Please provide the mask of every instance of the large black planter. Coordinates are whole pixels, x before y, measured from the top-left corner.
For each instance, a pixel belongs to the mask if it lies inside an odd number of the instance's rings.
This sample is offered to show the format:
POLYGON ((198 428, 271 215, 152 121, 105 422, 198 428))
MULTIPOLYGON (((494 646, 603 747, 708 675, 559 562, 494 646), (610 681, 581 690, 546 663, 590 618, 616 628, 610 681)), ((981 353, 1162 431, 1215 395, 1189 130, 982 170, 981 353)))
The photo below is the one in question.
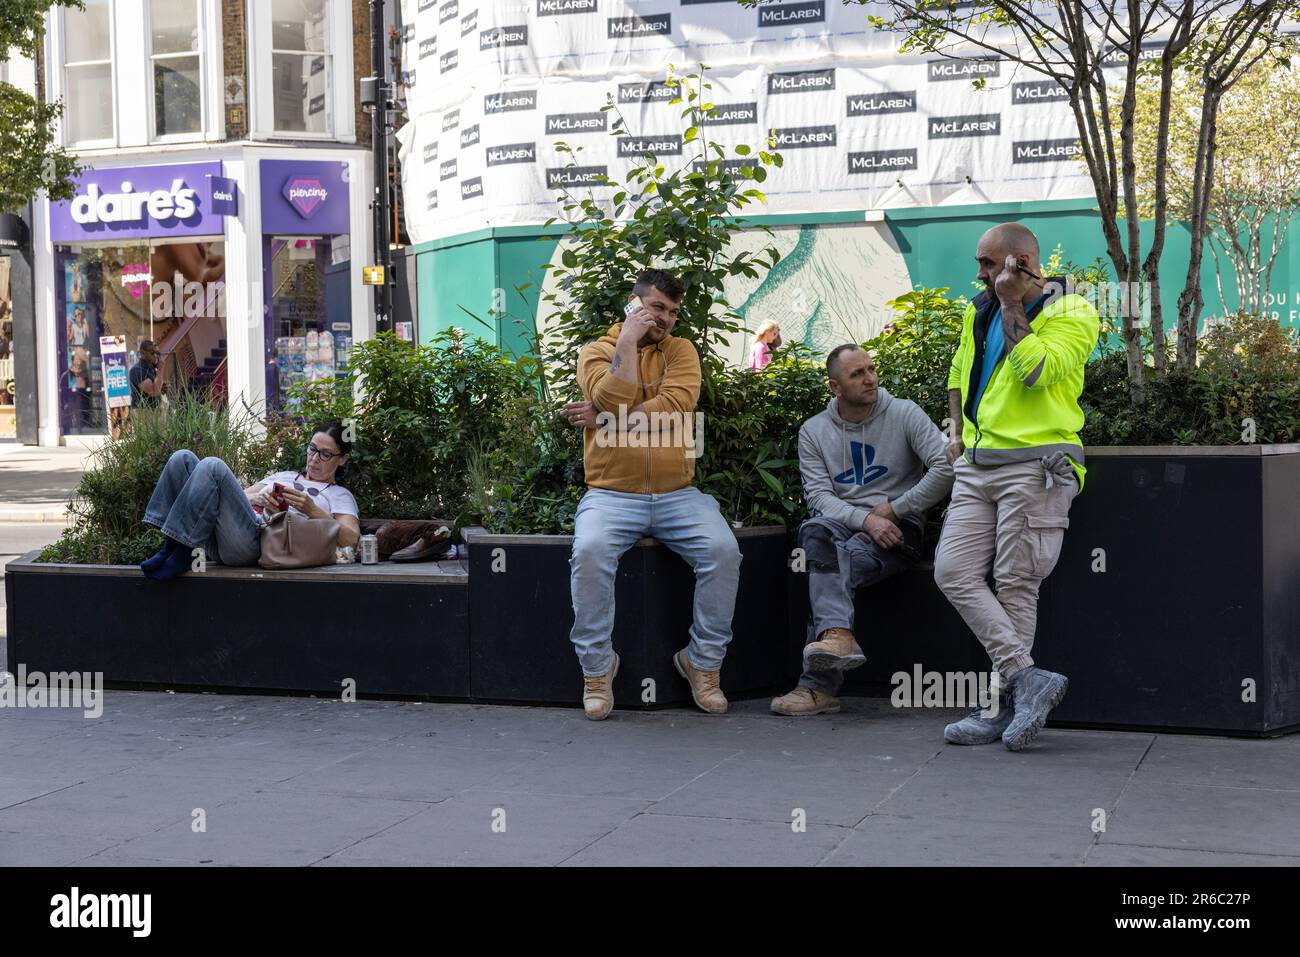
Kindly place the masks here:
POLYGON ((1300 727, 1300 445, 1187 448, 1088 448, 1087 486, 1073 504, 1060 562, 1043 587, 1035 655, 1041 665, 1070 676, 1070 693, 1053 715, 1054 723, 1268 735, 1300 727))
POLYGON ((134 566, 36 564, 34 552, 6 565, 8 670, 102 672, 108 686, 157 686, 222 690, 255 690, 339 694, 346 679, 353 679, 357 695, 462 698, 469 696, 468 588, 463 574, 442 574, 436 564, 359 566, 274 572, 216 566, 169 583, 151 582, 134 566))
MULTIPOLYGON (((472 695, 476 700, 576 704, 581 700, 582 676, 569 636, 573 624, 569 559, 572 537, 470 534, 469 538, 471 663, 472 695)), ((652 708, 690 704, 689 688, 672 666, 671 655, 688 644, 694 591, 694 575, 685 562, 660 543, 645 538, 625 554, 617 571, 613 640, 622 662, 614 687, 617 708, 652 708)), ((734 698, 768 693, 776 686, 789 652, 787 617, 787 535, 782 526, 736 530, 743 560, 731 642, 722 671, 722 690, 734 698)))

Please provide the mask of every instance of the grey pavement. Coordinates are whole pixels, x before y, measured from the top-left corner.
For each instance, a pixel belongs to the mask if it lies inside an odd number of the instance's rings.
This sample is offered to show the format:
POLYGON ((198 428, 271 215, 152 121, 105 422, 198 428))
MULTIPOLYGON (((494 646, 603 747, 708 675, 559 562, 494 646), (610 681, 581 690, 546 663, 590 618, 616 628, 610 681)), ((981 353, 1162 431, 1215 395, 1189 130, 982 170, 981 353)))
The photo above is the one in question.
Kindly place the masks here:
POLYGON ((616 713, 606 722, 588 722, 577 709, 110 691, 98 720, 71 709, 0 709, 0 865, 803 865, 1300 865, 1300 735, 1270 741, 1047 729, 1027 752, 945 746, 940 731, 955 711, 893 709, 885 699, 848 699, 839 715, 800 719, 771 717, 764 701, 737 702, 725 718, 686 710, 616 713))
POLYGON ((64 523, 66 505, 71 499, 92 454, 88 449, 75 446, 53 448, 26 446, 0 442, 0 522, 43 522, 64 523))

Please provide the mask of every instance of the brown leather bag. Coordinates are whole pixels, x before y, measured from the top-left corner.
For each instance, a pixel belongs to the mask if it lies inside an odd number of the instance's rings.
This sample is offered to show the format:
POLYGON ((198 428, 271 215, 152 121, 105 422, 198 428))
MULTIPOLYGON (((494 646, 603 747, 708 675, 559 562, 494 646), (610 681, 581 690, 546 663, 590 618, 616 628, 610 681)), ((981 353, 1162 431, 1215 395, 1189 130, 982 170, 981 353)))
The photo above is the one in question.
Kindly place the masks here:
POLYGON ((315 567, 334 564, 341 525, 333 519, 312 519, 286 510, 270 514, 267 524, 262 527, 260 534, 261 554, 259 565, 266 569, 285 569, 315 567))

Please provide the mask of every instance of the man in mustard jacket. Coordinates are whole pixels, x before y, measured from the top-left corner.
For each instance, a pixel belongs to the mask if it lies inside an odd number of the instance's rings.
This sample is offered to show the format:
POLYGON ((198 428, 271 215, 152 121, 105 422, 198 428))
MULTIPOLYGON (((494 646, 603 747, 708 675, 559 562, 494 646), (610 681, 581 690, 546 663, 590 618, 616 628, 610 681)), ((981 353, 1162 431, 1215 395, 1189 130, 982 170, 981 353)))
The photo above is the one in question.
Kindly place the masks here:
POLYGON ((691 485, 695 458, 700 452, 695 410, 701 386, 700 360, 692 342, 671 336, 684 292, 683 284, 669 272, 651 268, 640 273, 628 301, 641 303, 603 337, 581 349, 577 377, 587 401, 566 405, 565 415, 584 430, 584 469, 588 489, 577 509, 571 560, 571 590, 575 621, 571 635, 584 675, 583 709, 593 721, 606 718, 614 706, 612 685, 620 663, 612 645, 615 577, 620 556, 641 537, 652 536, 682 556, 695 570, 694 620, 688 645, 672 658, 677 671, 689 682, 695 703, 707 713, 725 714, 729 705, 719 686, 720 671, 731 631, 741 558, 735 536, 715 500, 691 485))
POLYGON ((950 441, 949 458, 955 463, 955 485, 935 559, 935 581, 989 653, 1003 695, 990 711, 977 711, 944 729, 948 743, 974 745, 1001 741, 1013 752, 1028 746, 1067 690, 1067 677, 1036 667, 1033 656, 1039 586, 1057 564, 1073 498, 1081 489, 1085 472, 1083 448, 1077 432, 1085 420, 1079 404, 1086 362, 1096 344, 1100 325, 1094 307, 1080 296, 1066 293, 1065 279, 1042 276, 1037 239, 1024 225, 1009 222, 986 231, 977 248, 978 276, 987 287, 965 311, 961 341, 948 379, 950 418, 961 423, 961 438, 950 441), (996 591, 987 583, 991 571, 996 591))

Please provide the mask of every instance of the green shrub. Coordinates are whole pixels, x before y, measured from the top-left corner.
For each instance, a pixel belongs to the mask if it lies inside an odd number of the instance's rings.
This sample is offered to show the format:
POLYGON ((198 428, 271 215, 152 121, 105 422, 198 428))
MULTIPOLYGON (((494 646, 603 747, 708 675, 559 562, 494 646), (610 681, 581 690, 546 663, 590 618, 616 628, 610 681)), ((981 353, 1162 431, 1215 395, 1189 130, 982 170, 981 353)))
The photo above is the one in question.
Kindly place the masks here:
POLYGON ((131 428, 123 439, 108 442, 93 453, 69 509, 71 522, 59 539, 42 552, 39 561, 58 562, 128 564, 139 563, 161 545, 161 535, 141 522, 158 477, 172 452, 190 448, 200 459, 214 455, 227 463, 244 484, 251 484, 275 469, 279 451, 265 436, 248 410, 217 409, 201 395, 183 393, 175 397, 166 416, 133 414, 131 428))
POLYGON ((947 287, 933 288, 918 288, 887 303, 898 315, 877 336, 863 343, 863 348, 873 354, 881 385, 893 395, 913 401, 937 424, 947 417, 947 382, 950 365, 960 342, 963 315, 968 302, 964 296, 949 300, 947 287))
POLYGON ((300 469, 311 424, 330 417, 351 420, 352 456, 344 484, 353 492, 363 517, 452 519, 458 527, 483 522, 493 507, 492 498, 502 476, 532 458, 539 402, 535 391, 536 363, 531 357, 511 358, 495 347, 453 330, 438 335, 431 345, 416 346, 387 333, 355 345, 347 375, 331 386, 308 387, 300 393, 301 415, 291 422, 282 421, 276 438, 283 460, 300 469))

